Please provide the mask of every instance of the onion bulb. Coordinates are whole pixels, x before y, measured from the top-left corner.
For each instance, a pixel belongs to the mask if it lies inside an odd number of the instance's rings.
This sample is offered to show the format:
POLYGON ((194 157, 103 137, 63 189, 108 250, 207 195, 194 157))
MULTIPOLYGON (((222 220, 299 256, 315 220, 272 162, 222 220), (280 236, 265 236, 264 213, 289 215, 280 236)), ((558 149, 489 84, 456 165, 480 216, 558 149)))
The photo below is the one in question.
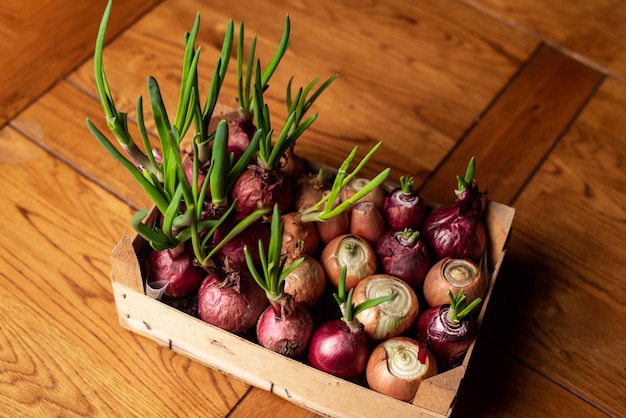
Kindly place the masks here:
POLYGON ((419 237, 419 232, 408 228, 404 230, 394 231, 390 231, 383 235, 378 241, 376 245, 376 253, 385 273, 400 278, 416 289, 420 287, 432 265, 430 253, 425 243, 419 237))
POLYGON ((426 303, 430 306, 435 306, 449 303, 448 291, 451 291, 454 297, 461 290, 466 294, 467 300, 472 301, 478 298, 483 298, 486 292, 487 284, 484 274, 478 265, 469 259, 455 259, 447 257, 434 264, 427 274, 423 284, 423 292, 426 303))
POLYGON ((435 359, 428 349, 417 341, 406 337, 394 337, 381 343, 372 351, 366 367, 366 379, 370 388, 393 398, 408 402, 413 400, 422 381, 437 374, 437 367, 435 359))
POLYGON ((149 254, 147 260, 149 270, 148 273, 148 284, 153 284, 154 287, 165 287, 163 294, 170 297, 182 297, 196 291, 203 279, 205 273, 204 270, 194 265, 193 260, 188 251, 184 243, 180 243, 177 247, 163 250, 152 250, 149 254))
POLYGON ((354 289, 353 303, 357 304, 396 292, 397 296, 393 299, 377 306, 363 311, 356 315, 356 319, 364 325, 364 331, 371 340, 384 340, 401 334, 408 330, 413 324, 418 315, 419 305, 416 293, 406 282, 393 276, 385 274, 376 274, 361 280, 354 289))
POLYGON ((401 230, 408 228, 414 230, 418 230, 422 227, 427 211, 426 205, 423 199, 413 189, 413 185, 414 181, 412 177, 401 177, 400 180, 401 187, 393 190, 386 199, 382 210, 390 230, 401 230))
MULTIPOLYGON (((357 177, 349 181, 341 190, 340 195, 341 201, 346 201, 370 183, 370 179, 357 177)), ((386 193, 382 186, 378 186, 371 191, 359 200, 359 202, 367 201, 372 202, 381 211, 386 197, 386 193)))
POLYGON ((378 208, 371 202, 357 202, 353 207, 350 216, 350 233, 365 238, 368 242, 374 246, 382 235, 386 232, 386 227, 385 222, 378 208))
POLYGON ((326 280, 322 265, 312 256, 300 253, 296 250, 287 260, 285 267, 289 267, 294 260, 303 257, 301 264, 284 277, 285 284, 284 291, 292 296, 296 303, 308 309, 317 303, 324 291, 326 280))
POLYGON ((355 287, 359 281, 375 273, 377 268, 376 254, 372 246, 365 240, 358 236, 350 234, 344 234, 333 239, 323 249, 320 260, 326 274, 326 278, 334 287, 338 286, 342 268, 346 266, 347 270, 346 289, 349 290, 355 287))

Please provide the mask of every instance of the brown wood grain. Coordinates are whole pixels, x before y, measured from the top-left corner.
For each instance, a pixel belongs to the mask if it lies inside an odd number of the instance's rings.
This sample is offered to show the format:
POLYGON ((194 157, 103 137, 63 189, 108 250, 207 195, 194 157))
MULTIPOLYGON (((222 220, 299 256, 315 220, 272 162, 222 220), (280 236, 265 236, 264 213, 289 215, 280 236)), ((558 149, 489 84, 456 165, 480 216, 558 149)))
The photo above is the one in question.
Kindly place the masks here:
MULTIPOLYGON (((137 96, 145 93, 146 78, 149 74, 172 83, 161 83, 166 103, 174 110, 177 97, 183 32, 190 29, 196 11, 201 11, 201 91, 207 87, 228 17, 245 23, 248 37, 258 33, 259 43, 257 49, 264 63, 273 54, 282 31, 285 13, 289 13, 292 24, 292 41, 286 57, 276 73, 266 101, 279 117, 285 115, 284 92, 289 77, 295 76, 294 83, 305 84, 317 77, 325 79, 335 73, 341 74, 315 105, 321 116, 298 144, 298 151, 306 157, 337 167, 356 143, 366 150, 382 139, 386 143, 368 169, 370 174, 391 164, 394 178, 409 173, 422 178, 437 165, 466 129, 533 51, 536 41, 476 12, 473 8, 451 1, 424 3, 418 8, 406 2, 336 3, 314 7, 292 2, 273 2, 269 4, 224 1, 208 4, 194 0, 163 3, 108 47, 105 53, 105 68, 119 106, 133 115, 137 96), (489 31, 477 31, 475 25, 489 27, 489 31), (410 133, 410 141, 406 140, 406 132, 410 133)), ((87 91, 94 93, 91 64, 88 62, 69 77, 71 81, 87 91)), ((227 105, 235 103, 236 93, 234 60, 229 68, 221 102, 227 105)))
POLYGON ((600 73, 570 58, 553 48, 543 45, 538 50, 480 119, 420 189, 420 193, 437 202, 452 203, 455 197, 453 191, 456 187, 456 175, 464 175, 467 164, 473 155, 476 159, 476 178, 481 188, 487 190, 489 199, 500 202, 511 202, 558 140, 595 90, 602 77, 600 73))
POLYGON ((119 325, 111 291, 109 250, 128 227, 127 220, 131 213, 127 205, 112 197, 104 190, 12 129, 0 129, 0 181, 3 185, 0 203, 0 226, 4 231, 0 247, 0 315, 2 319, 0 330, 0 410, 2 416, 128 416, 134 414, 141 416, 176 415, 181 409, 192 415, 221 417, 225 415, 249 387, 122 329, 119 325))
MULTIPOLYGON (((2 54, 0 61, 0 127, 39 96, 57 81, 78 65, 93 52, 93 39, 108 0, 77 2, 66 0, 5 0, 0 10, 0 50, 2 54)), ((119 2, 112 16, 109 34, 109 39, 155 5, 159 0, 144 1, 132 0, 119 2)))
POLYGON ((599 0, 577 3, 574 8, 571 2, 556 1, 548 2, 540 0, 462 0, 476 7, 480 10, 506 22, 524 32, 542 39, 585 63, 622 81, 626 81, 626 27, 623 23, 626 18, 626 4, 618 0, 599 0))
POLYGON ((503 273, 510 279, 503 282, 493 303, 496 311, 510 310, 507 316, 493 315, 487 326, 489 335, 529 365, 580 394, 594 404, 617 416, 626 402, 626 376, 622 354, 626 341, 623 324, 626 319, 626 311, 619 301, 626 297, 626 289, 620 264, 626 247, 624 222, 626 218, 624 193, 619 192, 626 182, 624 171, 624 112, 626 108, 626 85, 608 78, 601 88, 515 203, 517 210, 514 235, 511 242, 507 267, 503 273), (516 295, 516 301, 510 301, 509 295, 516 295), (593 372, 580 374, 580 369, 593 372))

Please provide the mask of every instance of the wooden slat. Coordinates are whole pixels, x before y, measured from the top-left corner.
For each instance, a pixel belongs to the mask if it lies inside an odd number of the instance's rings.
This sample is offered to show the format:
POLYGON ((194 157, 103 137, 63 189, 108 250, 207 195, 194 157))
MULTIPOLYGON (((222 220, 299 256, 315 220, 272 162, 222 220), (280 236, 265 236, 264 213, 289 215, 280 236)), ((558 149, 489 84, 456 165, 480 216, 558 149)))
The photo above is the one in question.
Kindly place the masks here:
POLYGON ((467 135, 420 190, 422 194, 437 202, 450 203, 455 199, 453 191, 456 187, 456 175, 463 175, 471 157, 475 155, 477 163, 476 178, 482 189, 487 189, 489 198, 499 202, 511 202, 543 159, 549 152, 594 91, 603 75, 547 46, 542 46, 467 135))
POLYGON ((619 415, 626 403, 626 375, 622 358, 626 340, 624 328, 626 312, 621 302, 626 296, 622 265, 626 231, 626 199, 621 191, 626 183, 624 171, 626 121, 622 118, 626 110, 626 85, 608 78, 596 95, 514 204, 517 210, 514 231, 507 256, 508 260, 502 274, 509 279, 500 281, 492 300, 492 311, 485 323, 486 333, 522 361, 612 414, 619 415))
MULTIPOLYGON (((416 6, 408 2, 375 2, 368 5, 338 2, 314 7, 282 1, 269 3, 220 1, 208 3, 195 0, 165 2, 105 50, 105 69, 119 105, 133 115, 136 97, 145 91, 146 76, 150 74, 174 84, 161 83, 166 101, 173 110, 177 97, 183 32, 190 29, 196 10, 202 12, 202 28, 200 34, 202 72, 201 79, 206 87, 228 17, 245 22, 247 35, 259 34, 258 50, 264 63, 272 55, 280 37, 286 12, 290 15, 292 23, 292 42, 284 61, 277 72, 268 97, 268 103, 279 116, 284 114, 284 90, 289 77, 296 75, 295 84, 304 84, 316 77, 326 78, 337 71, 340 76, 314 107, 320 114, 319 119, 298 145, 299 152, 312 159, 336 166, 356 143, 367 149, 381 139, 386 143, 369 169, 369 174, 389 164, 394 168, 393 177, 409 172, 422 179, 445 156, 456 140, 489 103, 536 47, 536 41, 456 1, 426 2, 416 6), (477 26, 490 28, 478 31, 477 26)), ((71 81, 87 91, 94 92, 91 63, 87 63, 71 76, 71 81)), ((222 101, 225 105, 234 103, 235 93, 234 63, 230 66, 222 101)))
MULTIPOLYGON (((107 0, 80 2, 68 0, 4 0, 0 11, 0 50, 2 54, 0 61, 0 127, 57 81, 84 60, 92 52, 96 32, 107 0)), ((128 0, 119 3, 112 17, 109 36, 112 36, 120 31, 156 4, 160 0, 128 0)))
POLYGON ((626 4, 618 0, 599 0, 580 2, 574 5, 569 1, 515 0, 462 0, 500 20, 508 22, 518 29, 543 39, 589 65, 608 73, 622 81, 626 81, 626 27, 623 23, 626 19, 626 4))
POLYGON ((109 279, 109 251, 128 227, 129 208, 77 172, 10 128, 0 129, 0 182, 2 186, 0 208, 3 238, 0 242, 0 318, 0 395, 2 416, 173 416, 183 411, 190 416, 206 416, 223 417, 247 391, 248 386, 209 369, 122 329, 118 322, 109 279))

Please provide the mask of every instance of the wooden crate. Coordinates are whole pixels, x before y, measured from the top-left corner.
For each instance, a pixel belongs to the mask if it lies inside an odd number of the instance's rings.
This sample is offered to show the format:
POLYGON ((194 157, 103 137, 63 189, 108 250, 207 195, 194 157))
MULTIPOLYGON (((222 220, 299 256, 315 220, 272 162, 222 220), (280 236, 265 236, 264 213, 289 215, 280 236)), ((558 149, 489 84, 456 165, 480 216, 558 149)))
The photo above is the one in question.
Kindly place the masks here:
MULTIPOLYGON (((144 284, 137 254, 144 250, 147 244, 141 237, 125 235, 111 253, 111 277, 115 301, 121 326, 155 341, 161 345, 249 384, 273 393, 289 401, 322 415, 337 417, 363 416, 388 417, 408 416, 417 417, 449 417, 458 391, 471 357, 475 341, 470 347, 461 365, 423 381, 412 403, 403 402, 375 392, 367 388, 330 375, 314 368, 266 349, 246 339, 213 326, 167 305, 144 294, 144 284)), ((486 215, 489 242, 484 264, 489 281, 489 287, 477 319, 477 328, 482 322, 499 269, 504 257, 514 215, 513 208, 494 202, 489 202, 486 215)))

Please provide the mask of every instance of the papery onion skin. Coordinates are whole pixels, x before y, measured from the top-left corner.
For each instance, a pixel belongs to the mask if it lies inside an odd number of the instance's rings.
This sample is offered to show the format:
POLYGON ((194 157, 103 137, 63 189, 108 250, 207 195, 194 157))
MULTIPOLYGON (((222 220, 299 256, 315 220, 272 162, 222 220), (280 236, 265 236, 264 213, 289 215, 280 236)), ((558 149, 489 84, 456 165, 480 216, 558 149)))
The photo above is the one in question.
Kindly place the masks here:
POLYGON ((398 294, 394 299, 363 311, 356 315, 356 319, 363 324, 366 336, 371 340, 380 341, 401 335, 412 327, 419 313, 419 303, 415 291, 404 281, 396 277, 385 274, 375 274, 360 281, 354 289, 352 302, 357 305, 367 300, 390 294, 395 290, 398 294))
POLYGON ((322 324, 315 330, 309 344, 308 359, 313 367, 338 377, 350 380, 355 379, 364 373, 369 355, 369 345, 364 332, 353 332, 344 320, 332 320, 322 324))
POLYGON ((422 381, 437 374, 437 367, 435 359, 428 349, 417 341, 406 337, 395 337, 381 343, 375 347, 370 355, 366 368, 366 377, 369 387, 378 392, 397 399, 408 402, 413 400, 422 381), (399 362, 416 367, 410 368, 403 373, 393 374, 390 368, 388 358, 389 354, 398 356, 399 362))
POLYGON ((325 272, 327 280, 336 288, 338 285, 342 267, 347 266, 346 287, 347 291, 355 287, 359 281, 375 273, 377 268, 376 254, 372 246, 364 239, 355 235, 349 234, 344 234, 333 239, 323 248, 320 260, 325 272), (346 247, 354 244, 355 257, 350 257, 351 252, 346 247), (347 264, 347 261, 354 261, 354 264, 347 264))
POLYGON ((359 202, 352 206, 352 210, 350 216, 350 228, 349 232, 354 235, 357 235, 367 240, 371 245, 375 246, 380 237, 384 235, 387 230, 386 224, 380 211, 372 202, 359 202))
MULTIPOLYGON (((235 270, 247 270, 247 265, 243 249, 246 245, 250 250, 253 259, 257 265, 260 259, 258 247, 259 240, 261 240, 265 248, 269 247, 270 234, 269 230, 264 226, 262 222, 258 221, 251 224, 242 232, 227 242, 217 253, 219 259, 222 260, 228 259, 228 263, 231 268, 235 270)), ((227 228, 218 228, 214 234, 214 241, 217 243, 228 233, 227 228)))
POLYGON ((317 174, 307 174, 296 179, 294 190, 294 204, 295 210, 300 210, 304 208, 308 208, 314 205, 324 197, 324 194, 330 190, 330 184, 324 179, 320 179, 317 174))
POLYGON ((402 230, 409 227, 413 230, 420 230, 426 217, 427 209, 423 199, 415 192, 405 193, 401 188, 397 188, 390 193, 385 200, 382 211, 384 215, 387 225, 390 230, 402 230))
MULTIPOLYGON (((347 200, 354 195, 370 182, 370 180, 365 178, 354 178, 341 189, 339 196, 343 202, 347 200)), ((358 202, 368 201, 373 203, 381 211, 386 197, 386 191, 381 186, 374 188, 374 189, 359 200, 358 202)))
POLYGON ((232 120, 228 121, 228 134, 227 153, 234 153, 235 161, 243 154, 250 144, 252 138, 256 130, 251 118, 243 118, 239 117, 232 120))
POLYGON ((281 254, 289 254, 296 250, 296 246, 301 246, 305 254, 315 255, 319 246, 319 237, 315 223, 311 222, 301 222, 299 213, 295 212, 291 212, 281 216, 284 227, 281 249, 281 254))
MULTIPOLYGON (((285 278, 285 285, 284 292, 290 294, 293 298, 294 302, 308 309, 315 305, 322 295, 325 288, 326 280, 323 268, 319 262, 314 257, 305 254, 303 262, 289 274, 285 278)), ((286 267, 291 263, 287 262, 286 267)))
POLYGON ((150 251, 147 258, 148 266, 148 282, 166 282, 167 286, 164 293, 167 296, 175 298, 187 296, 198 289, 203 279, 206 272, 193 264, 193 258, 183 243, 179 247, 172 249, 150 251))
POLYGON ((432 266, 425 278, 423 285, 423 291, 424 299, 429 306, 434 306, 443 305, 449 303, 448 290, 450 290, 455 297, 461 289, 466 295, 467 301, 471 302, 475 299, 484 297, 487 289, 487 283, 484 274, 478 265, 474 262, 468 259, 456 259, 448 257, 440 260, 432 266))
POLYGON ((313 322, 311 317, 306 309, 298 305, 294 304, 294 310, 283 318, 280 314, 277 315, 274 307, 270 306, 262 313, 257 322, 257 338, 260 345, 273 351, 288 357, 297 357, 305 351, 308 345, 313 329, 313 322))
POLYGON ((461 214, 458 206, 449 206, 434 209, 426 218, 422 231, 423 237, 432 251, 436 261, 446 257, 457 258, 467 258, 478 262, 485 251, 487 240, 486 229, 480 213, 473 211, 461 214))
POLYGON ((440 305, 429 308, 420 315, 416 324, 417 334, 417 339, 428 347, 437 360, 438 364, 441 368, 447 368, 464 355, 474 339, 476 335, 474 320, 471 316, 467 316, 456 324, 446 319, 451 305, 440 305))
POLYGON ((279 207, 281 213, 287 213, 291 205, 292 193, 292 186, 290 178, 280 170, 267 170, 255 165, 250 165, 238 178, 233 186, 232 193, 233 199, 236 199, 235 208, 238 213, 242 215, 247 215, 261 207, 272 208, 276 202, 279 207))
POLYGON ((315 223, 320 241, 326 244, 328 243, 337 237, 348 233, 350 228, 350 221, 347 212, 343 212, 334 217, 323 221, 314 222, 315 223))
POLYGON ((402 231, 389 231, 379 239, 376 245, 376 251, 379 262, 385 273, 402 279, 415 289, 421 288, 425 278, 432 265, 430 253, 425 243, 417 237, 407 238, 402 231))
POLYGON ((201 284, 198 294, 198 313, 200 318, 206 322, 233 333, 242 333, 256 325, 259 315, 265 310, 269 303, 264 291, 253 280, 243 276, 239 283, 239 290, 234 286, 221 284, 214 275, 209 274, 201 284))

